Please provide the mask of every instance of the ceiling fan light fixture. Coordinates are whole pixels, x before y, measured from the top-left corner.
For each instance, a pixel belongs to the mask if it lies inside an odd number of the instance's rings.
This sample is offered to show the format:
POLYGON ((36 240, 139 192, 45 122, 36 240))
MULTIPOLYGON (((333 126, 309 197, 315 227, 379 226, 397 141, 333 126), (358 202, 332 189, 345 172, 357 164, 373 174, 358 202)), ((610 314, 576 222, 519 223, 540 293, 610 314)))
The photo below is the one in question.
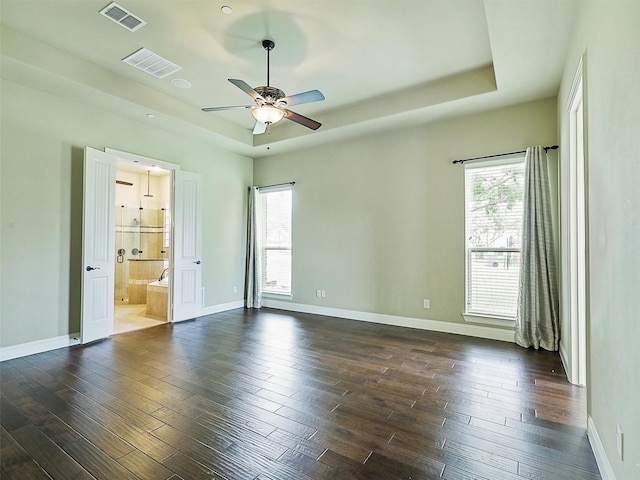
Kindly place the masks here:
POLYGON ((267 80, 266 85, 253 88, 243 80, 228 78, 230 82, 255 100, 256 106, 248 105, 241 105, 221 107, 206 107, 201 110, 206 112, 236 109, 251 109, 252 116, 257 120, 252 131, 254 135, 269 133, 269 125, 277 123, 284 117, 291 121, 316 131, 322 124, 288 109, 289 105, 294 105, 325 100, 324 94, 317 90, 312 90, 287 97, 283 91, 270 85, 270 52, 276 46, 272 40, 264 39, 261 44, 267 53, 267 80))
POLYGON ((281 120, 286 112, 274 106, 269 104, 265 104, 252 110, 252 114, 255 119, 259 122, 266 124, 274 124, 281 120))

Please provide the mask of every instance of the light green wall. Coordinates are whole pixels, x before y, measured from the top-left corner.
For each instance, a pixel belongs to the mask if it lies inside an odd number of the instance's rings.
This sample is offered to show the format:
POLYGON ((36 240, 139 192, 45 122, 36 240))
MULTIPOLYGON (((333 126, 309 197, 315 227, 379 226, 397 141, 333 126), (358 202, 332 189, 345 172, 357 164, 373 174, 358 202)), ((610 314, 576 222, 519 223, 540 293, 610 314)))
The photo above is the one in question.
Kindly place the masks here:
POLYGON ((640 95, 638 90, 640 74, 640 3, 636 0, 581 1, 581 9, 566 62, 558 103, 558 112, 563 160, 568 160, 569 122, 565 106, 580 57, 585 53, 584 102, 586 113, 586 148, 588 175, 589 271, 588 380, 588 411, 617 479, 628 480, 640 478, 640 416, 638 409, 640 398, 640 318, 637 301, 640 290, 640 137, 640 95), (620 462, 616 449, 616 424, 620 425, 624 433, 625 460, 620 462))
POLYGON ((554 98, 479 114, 393 131, 254 160, 254 182, 259 185, 295 180, 293 223, 293 302, 303 304, 450 322, 463 322, 461 314, 464 309, 464 230, 463 167, 450 164, 455 159, 520 150, 529 145, 548 145, 556 142, 556 102, 554 98), (326 298, 318 299, 315 294, 317 289, 326 290, 326 298), (423 309, 423 299, 431 299, 431 309, 423 309))
POLYGON ((185 170, 202 173, 204 177, 203 284, 206 290, 205 306, 217 305, 242 299, 244 267, 246 189, 252 182, 252 159, 224 151, 211 144, 183 137, 65 99, 3 80, 1 104, 1 243, 0 346, 5 347, 79 332, 80 312, 82 186, 83 149, 85 145, 100 149, 109 147, 179 164, 185 170), (233 293, 233 286, 238 286, 238 293, 233 293))

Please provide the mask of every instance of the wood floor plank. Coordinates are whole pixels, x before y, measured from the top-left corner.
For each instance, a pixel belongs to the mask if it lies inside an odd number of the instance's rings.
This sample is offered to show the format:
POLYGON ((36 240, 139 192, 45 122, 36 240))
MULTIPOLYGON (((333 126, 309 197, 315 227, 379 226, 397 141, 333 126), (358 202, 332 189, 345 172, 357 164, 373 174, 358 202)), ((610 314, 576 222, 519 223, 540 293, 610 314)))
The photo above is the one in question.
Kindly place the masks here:
POLYGON ((118 463, 125 467, 130 471, 138 478, 142 480, 165 480, 170 478, 175 474, 173 472, 158 462, 154 460, 138 450, 135 450, 118 459, 118 463))
POLYGON ((0 395, 0 423, 5 430, 10 431, 29 425, 31 423, 27 417, 11 402, 3 395, 0 395))
POLYGON ((25 451, 41 466, 43 470, 55 480, 77 479, 78 480, 90 480, 94 478, 91 474, 64 451, 54 443, 44 434, 33 425, 28 425, 17 430, 14 430, 11 434, 25 451))
MULTIPOLYGON (((147 401, 143 402, 143 407, 138 404, 133 404, 119 396, 120 389, 124 387, 118 385, 111 390, 113 394, 100 388, 91 385, 87 382, 82 385, 75 385, 74 389, 99 405, 112 412, 117 414, 117 416, 124 419, 131 424, 148 431, 158 428, 161 424, 146 411, 147 407, 147 401)), ((160 406, 158 405, 151 410, 154 411, 160 406)))
POLYGON ((136 476, 101 450, 85 439, 79 439, 79 440, 64 447, 64 449, 74 460, 80 464, 92 475, 97 479, 102 480, 109 480, 117 478, 119 480, 136 480, 136 476))
POLYGON ((330 449, 328 449, 319 457, 318 461, 332 468, 336 474, 336 478, 354 480, 361 478, 360 470, 363 463, 354 460, 330 449))
POLYGON ((158 413, 166 424, 166 425, 154 431, 153 434, 175 448, 181 450, 190 446, 195 442, 199 442, 221 451, 225 450, 236 441, 236 437, 226 432, 223 426, 219 429, 214 430, 192 419, 183 416, 175 412, 166 409, 158 413))
POLYGON ((74 409, 74 410, 60 414, 60 418, 70 427, 103 451, 113 459, 118 459, 127 454, 135 450, 135 448, 120 437, 116 435, 102 425, 96 422, 88 416, 74 409))
POLYGON ((0 428, 0 467, 2 471, 0 478, 13 479, 49 479, 49 476, 4 428, 0 428))
POLYGON ((509 480, 601 480, 586 434, 586 391, 568 383, 558 353, 527 350, 508 343, 264 308, 260 310, 237 309, 173 325, 164 325, 116 336, 95 344, 64 349, 3 362, 0 374, 0 473, 3 478, 131 478, 173 480, 210 479, 229 480, 386 480, 390 479, 509 480), (287 332, 286 343, 278 332, 287 332))
POLYGON ((376 452, 373 452, 367 459, 365 463, 368 471, 374 472, 382 478, 403 478, 420 479, 439 478, 442 470, 442 468, 432 471, 428 471, 422 468, 415 467, 396 459, 388 457, 376 452))
POLYGON ((107 424, 107 428, 113 433, 124 439, 139 450, 159 462, 174 454, 176 449, 172 447, 146 431, 119 419, 118 421, 107 424))
POLYGON ((297 470, 311 478, 322 480, 330 480, 336 478, 336 473, 332 468, 301 452, 293 450, 288 450, 277 460, 280 462, 291 467, 292 469, 297 470))
POLYGON ((108 391, 117 394, 118 399, 125 401, 146 413, 150 413, 160 408, 163 398, 156 398, 153 393, 148 392, 137 380, 123 378, 116 382, 92 373, 82 377, 82 379, 68 386, 91 397, 90 392, 95 391, 99 394, 106 395, 108 391))
POLYGON ((248 462, 246 458, 228 453, 228 451, 224 453, 200 443, 195 443, 191 446, 181 452, 203 465, 209 468, 229 480, 243 480, 247 478, 255 478, 261 472, 248 462))
POLYGON ((42 406, 34 402, 22 404, 20 409, 30 421, 34 425, 43 433, 59 446, 63 447, 79 440, 81 436, 58 417, 42 406))
POLYGON ((494 453, 489 453, 473 447, 459 445, 454 442, 447 442, 442 450, 442 459, 446 466, 453 466, 461 470, 483 478, 493 479, 514 480, 518 480, 518 462, 515 462, 494 453))
POLYGON ((178 452, 163 462, 163 465, 168 469, 177 473, 182 479, 197 480, 228 480, 222 475, 208 467, 199 463, 195 460, 188 456, 178 452))
MULTIPOLYGON (((324 452, 325 447, 316 442, 312 441, 308 438, 303 438, 281 429, 278 429, 271 433, 267 438, 294 451, 302 453, 312 458, 317 458, 324 452)), ((308 437, 313 438, 314 433, 308 437)))
POLYGON ((21 467, 10 470, 0 469, 0 477, 4 480, 51 480, 51 477, 41 468, 34 462, 22 465, 21 467))

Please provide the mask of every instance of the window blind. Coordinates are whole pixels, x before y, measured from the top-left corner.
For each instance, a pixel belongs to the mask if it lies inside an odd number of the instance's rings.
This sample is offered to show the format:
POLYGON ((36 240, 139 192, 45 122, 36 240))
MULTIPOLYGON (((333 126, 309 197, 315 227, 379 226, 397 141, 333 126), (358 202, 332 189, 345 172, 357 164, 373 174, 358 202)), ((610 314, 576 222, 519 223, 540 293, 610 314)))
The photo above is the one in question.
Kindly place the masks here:
POLYGON ((504 317, 515 317, 517 312, 523 207, 524 175, 524 163, 522 158, 497 165, 475 165, 465 168, 466 245, 467 252, 466 267, 467 271, 466 306, 467 313, 504 317))
POLYGON ((262 209, 262 264, 262 284, 264 292, 279 293, 291 293, 291 260, 292 232, 292 190, 288 188, 283 190, 260 192, 262 209))

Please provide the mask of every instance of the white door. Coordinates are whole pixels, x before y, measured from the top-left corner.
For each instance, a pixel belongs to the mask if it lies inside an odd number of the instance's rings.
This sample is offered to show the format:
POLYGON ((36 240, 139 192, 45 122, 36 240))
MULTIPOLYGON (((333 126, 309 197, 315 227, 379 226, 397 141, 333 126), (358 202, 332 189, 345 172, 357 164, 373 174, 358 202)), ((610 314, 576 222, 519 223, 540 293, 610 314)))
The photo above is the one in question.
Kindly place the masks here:
POLYGON ((81 332, 82 344, 110 336, 113 329, 114 306, 115 230, 115 197, 116 159, 111 155, 86 146, 84 155, 83 226, 83 267, 81 332))
POLYGON ((201 314, 202 306, 202 224, 203 184, 202 175, 194 173, 178 170, 174 172, 174 215, 175 220, 174 229, 173 256, 173 321, 180 321, 197 317, 201 314))

